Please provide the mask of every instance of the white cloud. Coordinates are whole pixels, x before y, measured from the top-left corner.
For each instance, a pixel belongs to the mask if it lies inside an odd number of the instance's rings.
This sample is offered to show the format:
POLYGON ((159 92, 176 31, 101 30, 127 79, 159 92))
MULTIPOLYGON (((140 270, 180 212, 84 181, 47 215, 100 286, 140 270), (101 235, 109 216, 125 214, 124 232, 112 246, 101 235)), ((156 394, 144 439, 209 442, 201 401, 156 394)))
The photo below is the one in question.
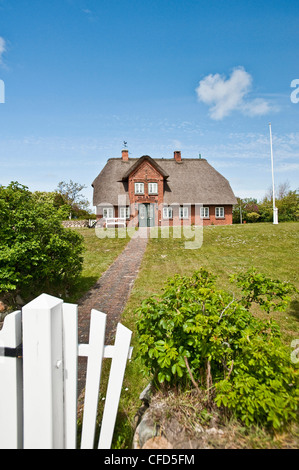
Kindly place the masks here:
POLYGON ((254 116, 268 114, 271 109, 271 108, 268 102, 263 99, 255 99, 252 101, 247 103, 243 103, 242 106, 242 112, 250 116, 254 116))
POLYGON ((251 89, 253 78, 243 67, 238 67, 233 70, 229 78, 227 78, 219 74, 209 75, 202 79, 196 89, 197 96, 200 101, 210 106, 210 117, 215 120, 220 120, 232 113, 234 111, 239 111, 246 115, 251 116, 264 115, 270 111, 270 106, 268 102, 263 99, 255 99, 247 102, 245 99, 251 89))
POLYGON ((0 66, 2 63, 2 56, 6 50, 6 40, 5 42, 4 38, 0 37, 0 66))

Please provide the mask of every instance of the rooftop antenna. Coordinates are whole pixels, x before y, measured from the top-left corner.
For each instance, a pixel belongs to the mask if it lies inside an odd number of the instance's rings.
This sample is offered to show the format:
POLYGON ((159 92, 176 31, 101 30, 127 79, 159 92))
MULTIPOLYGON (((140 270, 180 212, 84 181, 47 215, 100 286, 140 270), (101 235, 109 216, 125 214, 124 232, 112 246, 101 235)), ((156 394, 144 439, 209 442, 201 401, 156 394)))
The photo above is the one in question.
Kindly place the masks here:
POLYGON ((278 224, 278 210, 275 205, 275 197, 274 178, 274 174, 273 157, 272 140, 272 136, 271 123, 269 123, 270 135, 270 141, 271 155, 271 159, 272 177, 272 184, 273 202, 273 224, 278 224))
POLYGON ((127 148, 127 143, 128 142, 124 141, 123 140, 124 148, 127 148))

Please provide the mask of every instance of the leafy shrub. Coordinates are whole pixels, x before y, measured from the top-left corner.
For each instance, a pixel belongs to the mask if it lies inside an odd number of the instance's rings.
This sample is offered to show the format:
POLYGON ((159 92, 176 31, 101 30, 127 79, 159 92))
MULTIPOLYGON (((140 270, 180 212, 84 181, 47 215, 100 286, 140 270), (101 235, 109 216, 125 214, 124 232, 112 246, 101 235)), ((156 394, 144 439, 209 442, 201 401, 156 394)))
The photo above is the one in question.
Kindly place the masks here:
MULTIPOLYGON (((242 220, 248 222, 273 222, 273 205, 272 190, 259 202, 255 199, 251 198, 237 198, 238 204, 233 207, 233 223, 240 223, 240 209, 242 214, 242 220)), ((299 193, 298 189, 294 191, 289 189, 288 183, 283 184, 279 185, 275 200, 275 204, 278 210, 278 217, 280 222, 291 221, 299 221, 299 193)))
POLYGON ((291 299, 290 295, 299 291, 291 283, 278 280, 274 280, 265 276, 264 274, 259 273, 253 268, 246 272, 231 276, 231 280, 232 282, 236 281, 237 285, 242 288, 243 295, 241 301, 247 309, 254 303, 258 304, 264 310, 268 313, 272 310, 284 311, 291 299))
POLYGON ((63 228, 61 222, 66 216, 66 206, 56 208, 51 198, 37 197, 26 188, 18 183, 12 183, 7 187, 0 186, 0 293, 20 293, 24 298, 41 293, 44 289, 49 293, 64 293, 70 289, 81 273, 82 265, 83 238, 75 232, 63 228))
POLYGON ((215 288, 215 277, 203 268, 189 277, 177 275, 166 283, 163 295, 159 298, 152 297, 144 301, 137 311, 138 315, 137 330, 139 338, 139 354, 148 371, 152 374, 154 383, 170 387, 176 386, 185 387, 190 386, 190 380, 195 387, 206 389, 208 395, 214 398, 216 405, 230 409, 248 425, 252 423, 267 424, 277 429, 295 417, 299 399, 296 383, 298 374, 290 360, 289 353, 282 343, 278 326, 272 319, 261 320, 253 316, 241 301, 237 301, 228 293, 215 288))
POLYGON ((249 222, 253 222, 253 223, 258 221, 260 217, 260 215, 256 212, 251 212, 247 213, 247 221, 249 222))

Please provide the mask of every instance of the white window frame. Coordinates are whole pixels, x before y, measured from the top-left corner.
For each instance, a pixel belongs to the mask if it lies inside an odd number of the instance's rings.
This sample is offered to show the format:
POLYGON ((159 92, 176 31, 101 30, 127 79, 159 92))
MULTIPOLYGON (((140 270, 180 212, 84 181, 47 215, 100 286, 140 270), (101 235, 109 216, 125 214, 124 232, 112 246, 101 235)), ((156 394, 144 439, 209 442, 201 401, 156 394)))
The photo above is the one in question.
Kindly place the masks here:
POLYGON ((114 207, 103 207, 103 218, 114 218, 114 207))
POLYGON ((135 182, 135 194, 144 194, 144 183, 142 182, 135 182))
POLYGON ((209 207, 205 206, 201 206, 203 207, 200 207, 200 216, 202 219, 207 218, 209 218, 209 207))
POLYGON ((119 208, 119 217, 123 219, 129 219, 130 217, 130 207, 128 206, 123 206, 119 208))
POLYGON ((224 207, 222 206, 218 207, 216 207, 215 210, 215 217, 218 218, 224 218, 225 216, 225 214, 224 207))
POLYGON ((164 206, 163 209, 163 219, 167 220, 172 219, 173 219, 173 208, 169 206, 164 206))
POLYGON ((179 218, 182 219, 188 219, 189 217, 189 207, 187 206, 180 206, 179 209, 179 218))
POLYGON ((148 194, 156 194, 154 195, 158 194, 158 183, 156 182, 149 182, 148 185, 148 194))

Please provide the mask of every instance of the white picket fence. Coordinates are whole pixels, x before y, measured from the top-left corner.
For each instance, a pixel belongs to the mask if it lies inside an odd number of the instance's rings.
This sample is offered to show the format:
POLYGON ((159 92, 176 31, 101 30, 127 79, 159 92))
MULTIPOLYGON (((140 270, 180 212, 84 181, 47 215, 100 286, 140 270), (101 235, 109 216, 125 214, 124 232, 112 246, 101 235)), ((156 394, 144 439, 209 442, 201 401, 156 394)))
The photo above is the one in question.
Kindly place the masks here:
POLYGON ((80 449, 93 449, 94 445, 102 363, 104 358, 112 358, 98 445, 98 449, 110 449, 112 441, 119 402, 127 360, 131 358, 132 350, 130 346, 132 332, 119 323, 117 327, 115 342, 113 346, 104 346, 106 323, 106 314, 95 310, 91 310, 89 344, 78 344, 78 305, 64 303, 61 299, 43 294, 18 311, 8 315, 0 332, 0 449, 75 449, 77 445, 77 409, 78 355, 87 357, 85 396, 80 449))

